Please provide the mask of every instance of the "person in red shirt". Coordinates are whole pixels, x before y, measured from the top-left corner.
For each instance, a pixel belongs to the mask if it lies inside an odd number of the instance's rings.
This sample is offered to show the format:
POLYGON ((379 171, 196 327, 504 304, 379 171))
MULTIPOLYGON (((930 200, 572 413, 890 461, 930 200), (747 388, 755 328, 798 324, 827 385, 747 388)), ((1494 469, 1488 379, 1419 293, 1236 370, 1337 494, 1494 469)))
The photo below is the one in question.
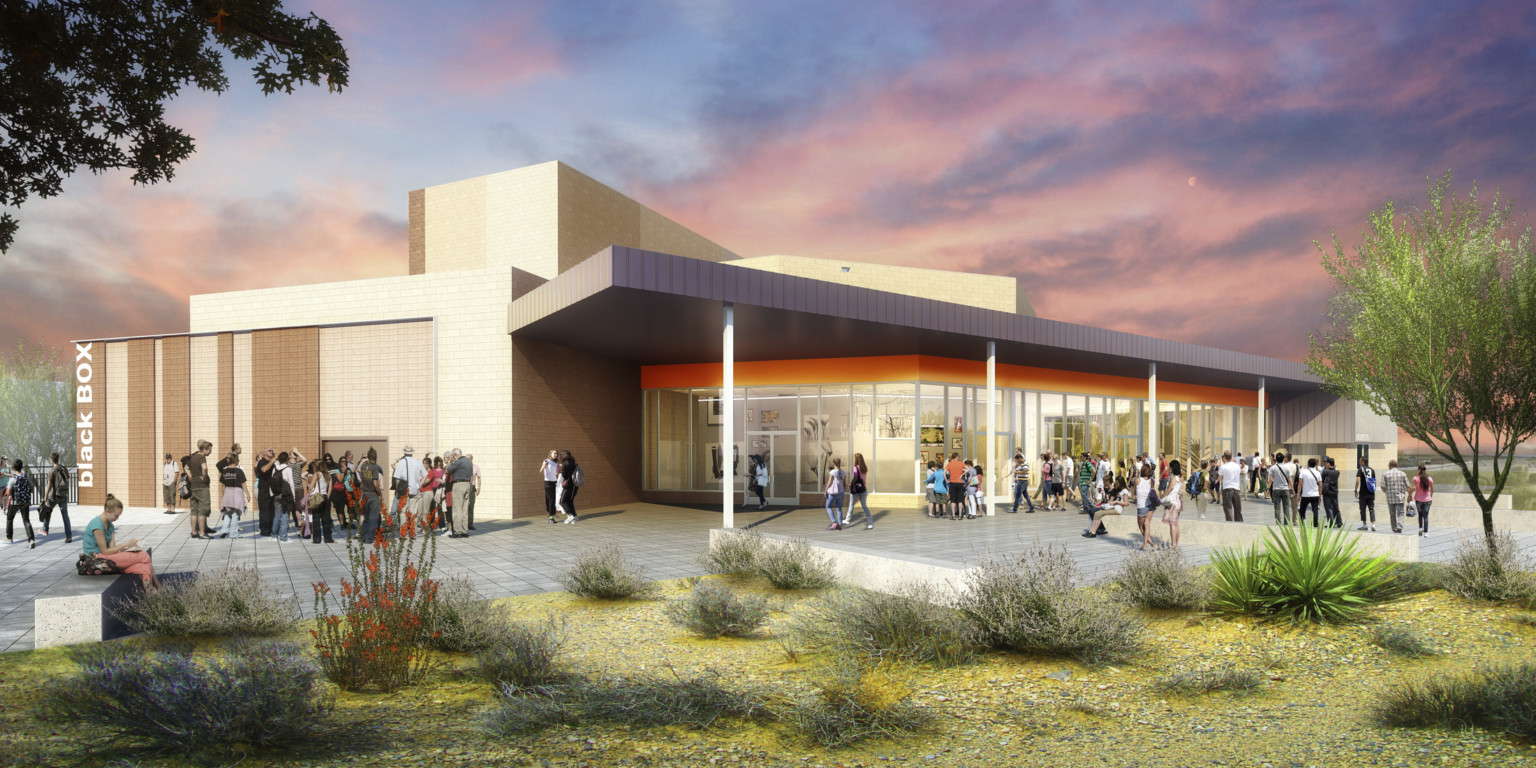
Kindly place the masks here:
POLYGON ((960 459, 958 452, 954 452, 945 466, 946 471, 952 519, 960 519, 960 515, 964 512, 965 476, 966 466, 960 459))

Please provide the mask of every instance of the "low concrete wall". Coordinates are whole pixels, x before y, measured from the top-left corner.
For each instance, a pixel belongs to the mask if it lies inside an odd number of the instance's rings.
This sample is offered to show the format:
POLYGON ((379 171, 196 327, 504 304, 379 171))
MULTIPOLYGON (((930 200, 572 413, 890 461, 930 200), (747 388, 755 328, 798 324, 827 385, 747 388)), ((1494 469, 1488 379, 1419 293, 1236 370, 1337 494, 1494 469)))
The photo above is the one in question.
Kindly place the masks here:
MULTIPOLYGON (((1185 517, 1180 520, 1180 546, 1207 547, 1246 547, 1264 539, 1264 531, 1271 526, 1245 523, 1229 523, 1224 521, 1194 520, 1185 517)), ((1372 556, 1383 554, 1395 561, 1413 562, 1419 559, 1419 539, 1412 528, 1406 528, 1403 534, 1361 532, 1347 529, 1346 534, 1360 541, 1362 553, 1372 556)), ((1118 515, 1104 518, 1102 522, 1111 535, 1139 537, 1135 516, 1118 515)), ((1153 514, 1152 535, 1154 541, 1167 543, 1169 527, 1161 521, 1161 514, 1153 514)))
MULTIPOLYGON (((815 545, 810 545, 812 551, 827 558, 831 562, 839 584, 891 594, 910 584, 930 586, 944 594, 959 595, 966 590, 966 576, 970 569, 960 569, 922 558, 896 559, 850 548, 846 549, 815 545)), ((740 529, 712 529, 710 533, 711 546, 723 536, 751 535, 740 529)), ((770 534, 757 534, 763 538, 767 546, 780 546, 793 540, 793 537, 770 534)))

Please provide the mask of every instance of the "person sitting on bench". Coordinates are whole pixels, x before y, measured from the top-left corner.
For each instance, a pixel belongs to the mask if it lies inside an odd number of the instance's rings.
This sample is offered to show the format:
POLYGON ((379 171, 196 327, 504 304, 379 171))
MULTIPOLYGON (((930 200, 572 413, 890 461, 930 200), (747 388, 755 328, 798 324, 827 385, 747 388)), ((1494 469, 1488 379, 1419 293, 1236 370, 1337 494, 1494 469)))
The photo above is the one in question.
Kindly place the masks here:
POLYGON ((146 587, 156 584, 150 554, 138 548, 139 539, 132 539, 120 544, 115 541, 115 521, 123 514, 124 507, 121 501, 109 493, 106 497, 103 513, 92 519, 85 529, 83 540, 83 552, 87 555, 96 555, 115 564, 125 573, 139 575, 146 587))
MULTIPOLYGON (((1108 533, 1101 523, 1102 518, 1112 515, 1119 515, 1125 506, 1131 504, 1131 495, 1123 477, 1116 477, 1113 492, 1108 502, 1099 507, 1092 515, 1088 529, 1084 531, 1082 535, 1087 538, 1091 538, 1108 533)), ((1095 495, 1099 491, 1095 488, 1095 495)))

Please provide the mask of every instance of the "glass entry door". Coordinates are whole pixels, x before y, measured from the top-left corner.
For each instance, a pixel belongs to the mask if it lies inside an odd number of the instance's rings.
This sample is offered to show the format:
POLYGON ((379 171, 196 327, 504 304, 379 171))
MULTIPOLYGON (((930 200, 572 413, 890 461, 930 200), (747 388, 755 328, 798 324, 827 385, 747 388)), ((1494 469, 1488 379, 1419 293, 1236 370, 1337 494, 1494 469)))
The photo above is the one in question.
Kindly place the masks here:
POLYGON ((767 466, 769 479, 763 492, 767 503, 778 505, 798 505, 797 487, 798 435, 794 433, 775 432, 748 434, 749 454, 759 454, 767 466))

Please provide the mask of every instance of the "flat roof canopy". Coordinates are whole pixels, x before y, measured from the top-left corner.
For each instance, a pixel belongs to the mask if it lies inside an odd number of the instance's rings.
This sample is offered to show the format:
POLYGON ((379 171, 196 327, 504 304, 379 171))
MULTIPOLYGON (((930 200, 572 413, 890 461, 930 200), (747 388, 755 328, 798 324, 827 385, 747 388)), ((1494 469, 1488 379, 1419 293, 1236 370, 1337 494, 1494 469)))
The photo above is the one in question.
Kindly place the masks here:
POLYGON ((515 300, 509 308, 508 329, 512 335, 641 364, 710 363, 722 359, 723 302, 735 303, 735 360, 752 361, 917 354, 985 361, 987 340, 995 341, 998 363, 1141 378, 1148 375, 1148 363, 1156 362, 1159 380, 1257 391, 1259 377, 1265 378, 1267 394, 1276 401, 1319 389, 1320 381, 1298 363, 957 304, 629 248, 614 245, 515 300))

